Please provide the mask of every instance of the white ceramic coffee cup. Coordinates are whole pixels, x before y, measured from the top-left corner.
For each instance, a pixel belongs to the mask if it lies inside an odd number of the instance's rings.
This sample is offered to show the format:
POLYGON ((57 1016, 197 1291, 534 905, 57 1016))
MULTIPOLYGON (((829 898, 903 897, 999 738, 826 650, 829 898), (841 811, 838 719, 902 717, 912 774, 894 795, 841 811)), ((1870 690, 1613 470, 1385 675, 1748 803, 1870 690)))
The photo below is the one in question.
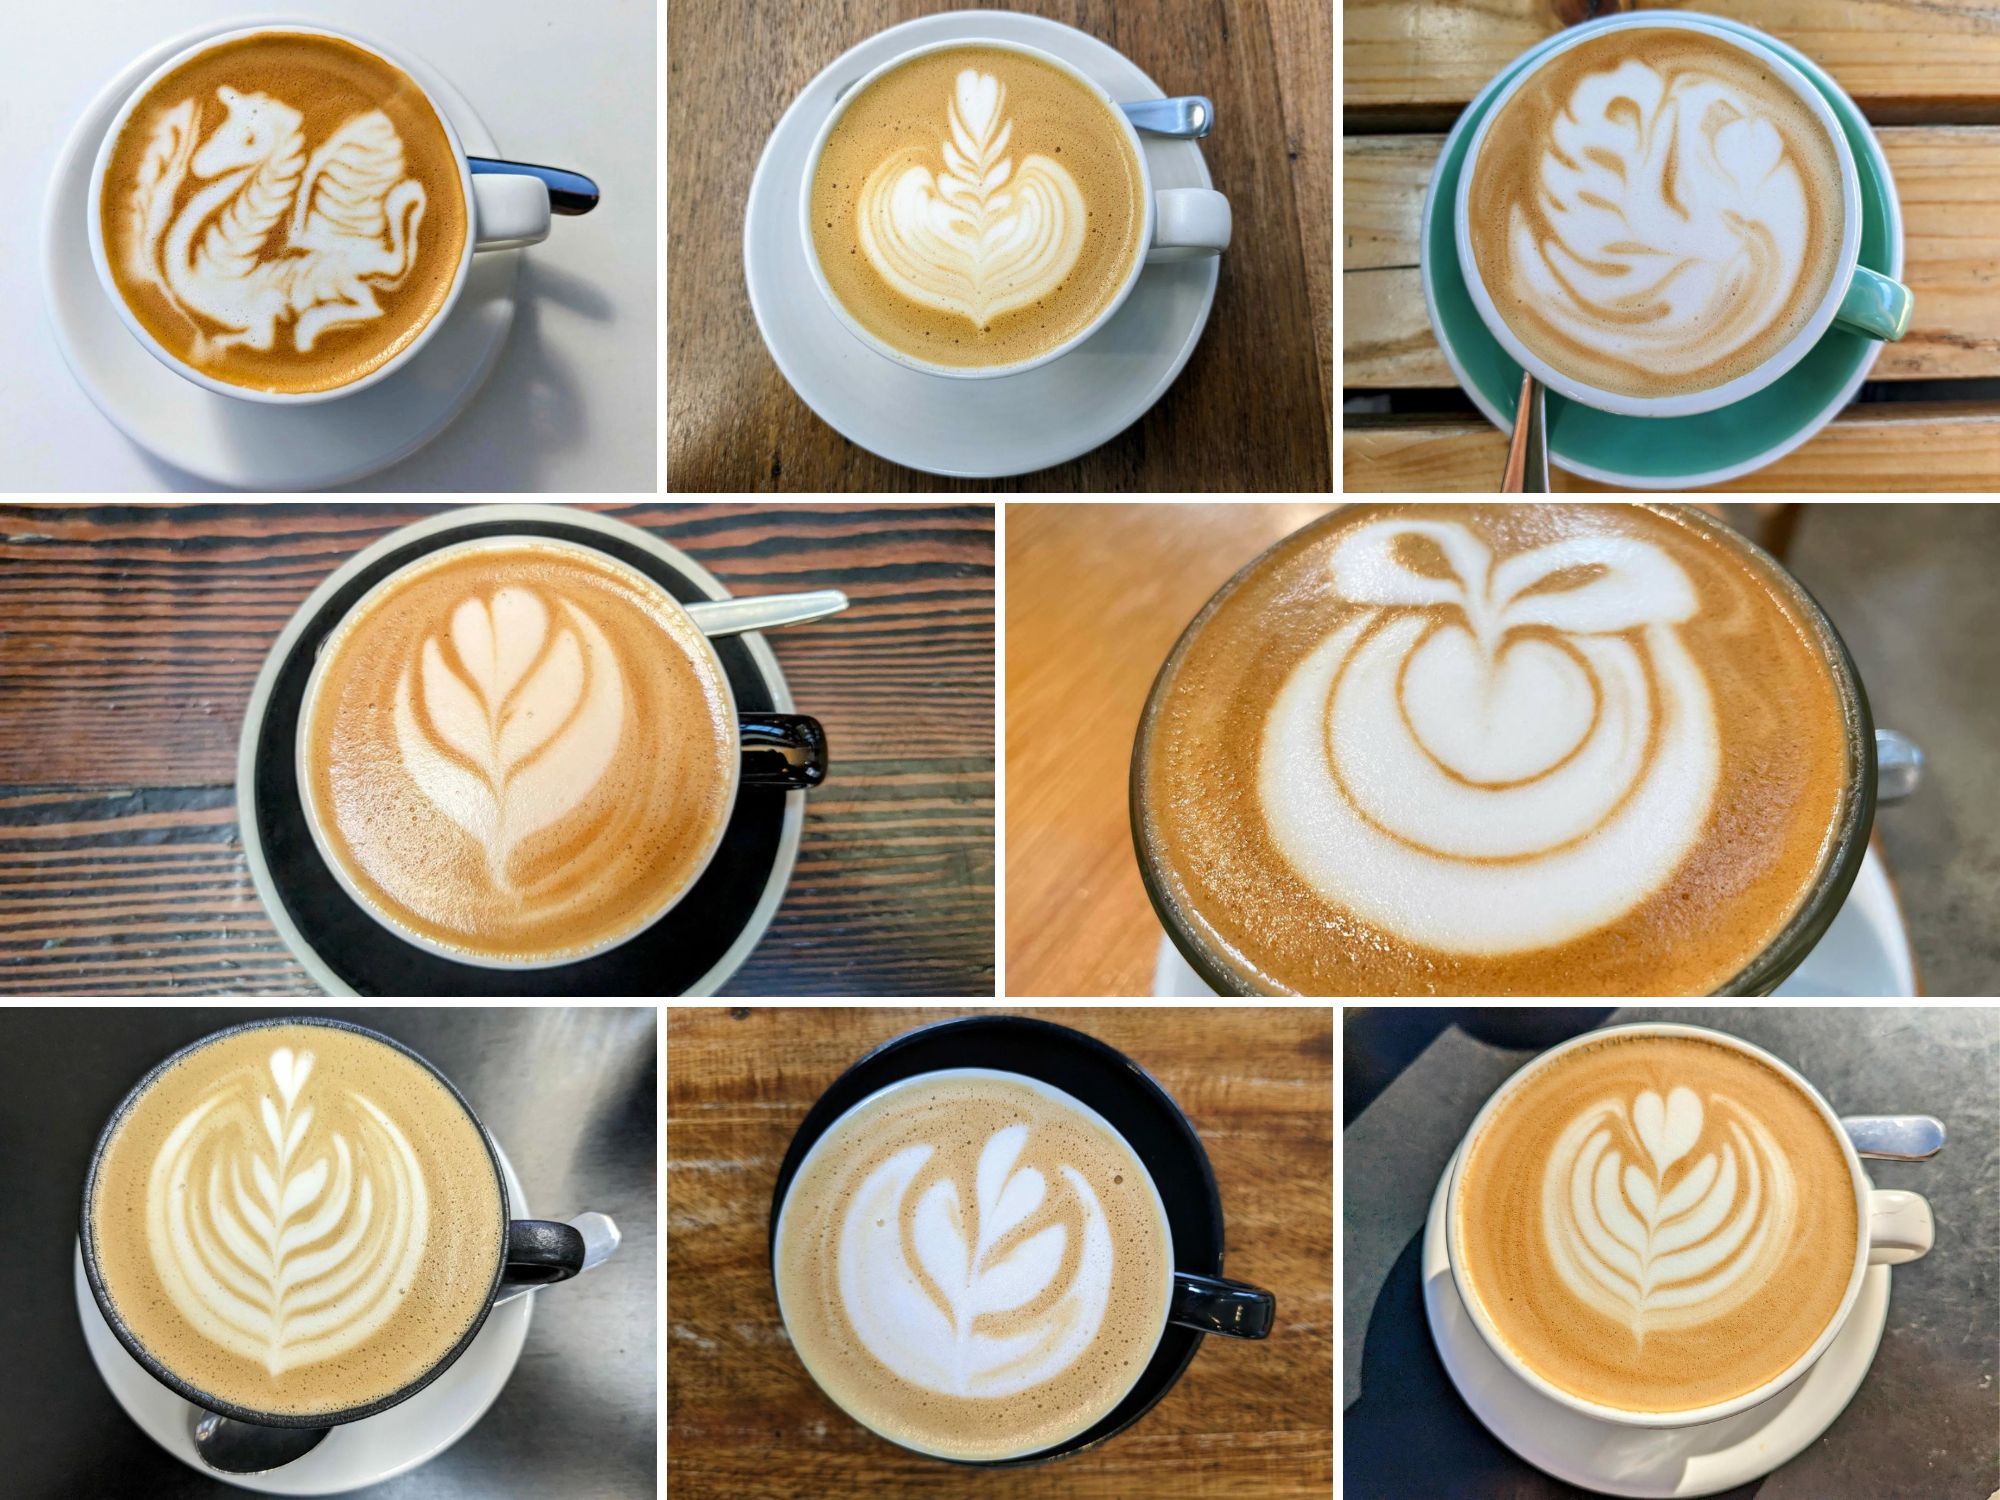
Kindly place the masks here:
POLYGON ((842 324, 858 339, 883 356, 911 369, 955 379, 982 379, 1021 373, 1052 361, 1075 349, 1105 324, 1127 300, 1146 264, 1218 254, 1227 248, 1232 234, 1232 214, 1226 195, 1208 188, 1156 189, 1139 133, 1110 94, 1089 75, 1057 56, 1022 43, 975 37, 936 42, 904 51, 877 66, 843 92, 819 128, 807 156, 801 180, 799 222, 806 263, 822 296, 842 324), (928 53, 967 47, 993 48, 1027 55, 1070 76, 1102 102, 1125 134, 1139 166, 1143 202, 1142 253, 1135 256, 1117 292, 1089 324, 1058 345, 1031 358, 1000 365, 980 367, 945 366, 921 360, 882 341, 861 325, 842 304, 820 266, 812 231, 812 189, 827 141, 850 105, 880 76, 928 53))
POLYGON ((1835 322, 1871 338, 1897 340, 1907 327, 1912 301, 1908 289, 1858 262, 1863 216, 1858 170, 1850 146, 1831 107, 1809 80, 1780 54, 1735 30, 1701 18, 1646 11, 1584 25, 1520 69, 1489 103, 1469 143, 1460 168, 1453 214, 1458 262, 1468 292, 1483 323, 1512 358, 1546 387, 1582 404, 1623 415, 1661 417, 1684 416, 1717 409, 1751 395, 1777 380, 1805 357, 1835 322), (1502 318, 1479 273, 1470 238, 1469 199, 1479 157, 1493 125, 1518 90, 1562 53, 1609 32, 1634 27, 1696 30, 1747 53, 1806 106, 1830 138, 1839 166, 1843 226, 1833 273, 1817 308, 1790 340, 1758 367, 1718 386, 1666 396, 1642 397, 1602 390, 1557 369, 1528 348, 1502 318))
POLYGON ((1446 1203, 1445 1242, 1456 1291, 1484 1342, 1505 1367, 1542 1395, 1580 1414, 1621 1426, 1654 1429, 1689 1427, 1729 1417, 1771 1399, 1804 1375, 1836 1339, 1856 1304, 1866 1270, 1873 1264, 1900 1264, 1926 1255, 1933 1243, 1933 1220, 1928 1202, 1915 1193, 1871 1188, 1857 1152, 1833 1110, 1813 1086, 1782 1060, 1739 1038, 1704 1028, 1670 1023, 1643 1023, 1587 1031, 1537 1056, 1512 1075, 1481 1108, 1463 1137, 1452 1165, 1446 1203), (1624 1035, 1693 1038, 1729 1047, 1761 1062, 1792 1082, 1820 1113, 1842 1148, 1855 1198, 1857 1230, 1853 1264, 1839 1308, 1806 1352, 1765 1384, 1732 1399, 1702 1407, 1657 1413, 1626 1410, 1592 1402, 1559 1388, 1526 1365, 1509 1349, 1474 1291, 1457 1250, 1459 1213, 1468 1149, 1492 1115, 1528 1080, 1572 1050, 1624 1035))
POLYGON ((178 52, 150 72, 130 94, 107 129, 94 164, 88 196, 88 237, 98 278, 115 312, 141 345, 175 373, 214 393, 268 405, 308 405, 354 394, 381 381, 408 363, 442 326, 463 290, 475 251, 523 247, 548 238, 551 213, 547 184, 535 176, 512 173, 472 175, 467 154, 449 118, 403 60, 375 43, 343 30, 308 24, 266 25, 242 28, 206 38, 178 52), (314 392, 270 392, 227 383, 189 365, 162 346, 132 311, 111 273, 102 222, 103 185, 115 144, 134 110, 165 74, 215 47, 270 33, 322 35, 343 41, 372 54, 412 79, 444 130, 456 160, 460 190, 467 208, 467 237, 444 302, 410 343, 381 365, 341 387, 314 392))

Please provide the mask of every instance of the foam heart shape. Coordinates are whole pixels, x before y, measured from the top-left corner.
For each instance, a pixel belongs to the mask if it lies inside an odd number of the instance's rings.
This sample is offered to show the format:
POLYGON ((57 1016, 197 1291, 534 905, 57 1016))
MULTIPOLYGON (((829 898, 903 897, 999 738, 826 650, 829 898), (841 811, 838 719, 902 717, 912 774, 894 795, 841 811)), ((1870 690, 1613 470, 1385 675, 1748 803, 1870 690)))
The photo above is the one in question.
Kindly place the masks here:
POLYGON ((1469 632, 1459 626, 1434 631, 1410 656, 1402 685, 1403 707, 1412 731, 1425 750, 1447 769, 1475 784, 1492 785, 1524 781, 1546 772, 1576 750, 1590 732, 1596 709, 1596 688, 1576 658, 1551 642, 1530 636, 1510 641, 1490 663, 1469 632))

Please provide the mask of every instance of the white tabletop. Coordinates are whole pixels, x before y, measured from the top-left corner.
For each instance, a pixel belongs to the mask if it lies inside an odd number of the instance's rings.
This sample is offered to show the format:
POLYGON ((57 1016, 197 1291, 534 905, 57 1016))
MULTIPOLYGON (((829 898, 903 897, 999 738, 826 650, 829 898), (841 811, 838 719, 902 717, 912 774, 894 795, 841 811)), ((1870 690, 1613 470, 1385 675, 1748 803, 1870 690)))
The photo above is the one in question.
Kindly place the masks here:
POLYGON ((549 241, 526 252, 519 311, 494 374, 466 412, 422 452, 349 488, 376 491, 652 491, 658 474, 656 6, 651 0, 320 0, 68 0, 30 7, 9 23, 17 75, 13 95, 0 110, 0 180, 11 184, 18 216, 0 256, 0 346, 8 361, 7 399, 0 402, 0 491, 140 491, 207 487, 146 457, 84 396, 57 350, 44 308, 37 216, 58 150, 97 92, 138 53, 205 22, 274 17, 344 26, 415 56, 447 76, 483 119, 504 155, 583 171, 600 183, 604 201, 586 218, 557 221, 549 241))

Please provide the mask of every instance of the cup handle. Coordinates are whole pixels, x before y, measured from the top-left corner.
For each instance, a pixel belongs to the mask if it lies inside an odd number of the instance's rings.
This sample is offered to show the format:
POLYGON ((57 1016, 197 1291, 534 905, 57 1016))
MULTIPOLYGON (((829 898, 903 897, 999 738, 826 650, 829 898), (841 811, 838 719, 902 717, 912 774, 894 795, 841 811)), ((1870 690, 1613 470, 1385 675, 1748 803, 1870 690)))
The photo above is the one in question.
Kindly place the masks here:
POLYGON ((545 1286, 570 1279, 585 1269, 586 1247, 582 1234, 570 1224, 561 1221, 515 1220, 509 1226, 506 1263, 500 1285, 501 1292, 545 1286))
POLYGON ((1913 309, 1913 295, 1907 287, 1867 267, 1857 265, 1847 290, 1835 314, 1835 323, 1873 339, 1889 341, 1900 340, 1906 333, 1913 309))
POLYGON ((1913 1261, 1928 1253, 1934 1243, 1934 1219, 1928 1201, 1918 1194, 1897 1190, 1871 1190, 1869 1197, 1869 1265, 1894 1265, 1913 1261))
POLYGON ((500 173, 472 176, 476 251, 516 248, 544 241, 550 233, 551 207, 548 186, 538 177, 526 174, 500 173))
POLYGON ((1187 260, 1220 253, 1230 245, 1233 223, 1229 201, 1222 193, 1203 188, 1158 189, 1155 194, 1155 222, 1153 238, 1146 257, 1149 263, 1187 260))
POLYGON ((1903 800, 1914 793, 1920 785, 1926 765, 1926 756, 1920 745, 1907 736, 1892 730, 1878 728, 1875 732, 1877 767, 1877 803, 1891 803, 1903 800))
POLYGON ((1169 1306, 1168 1322, 1199 1331, 1244 1339, 1268 1338, 1275 1318, 1275 1297, 1269 1292, 1241 1282, 1176 1270, 1169 1306))
POLYGON ((819 721, 803 715, 762 713, 741 715, 737 723, 742 746, 741 777, 743 784, 796 789, 816 788, 824 781, 828 763, 827 739, 819 721))

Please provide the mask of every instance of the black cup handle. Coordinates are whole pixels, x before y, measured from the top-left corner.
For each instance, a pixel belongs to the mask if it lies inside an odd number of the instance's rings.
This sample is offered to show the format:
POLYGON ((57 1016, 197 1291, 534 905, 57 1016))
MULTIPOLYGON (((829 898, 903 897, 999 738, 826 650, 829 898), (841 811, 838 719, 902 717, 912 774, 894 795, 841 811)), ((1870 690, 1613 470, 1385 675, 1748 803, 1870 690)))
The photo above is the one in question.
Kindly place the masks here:
POLYGON ((558 1221, 516 1220, 509 1224, 506 1266, 501 1281, 501 1289, 545 1286, 570 1279, 583 1270, 586 1251, 583 1235, 570 1224, 558 1221))
POLYGON ((741 776, 743 784, 798 789, 817 788, 825 779, 828 761, 826 734, 819 721, 806 716, 770 713, 742 714, 738 721, 742 749, 741 776))
POLYGON ((1169 1310, 1169 1322, 1204 1332, 1245 1339, 1263 1339, 1270 1335, 1275 1316, 1275 1298, 1270 1292, 1236 1281, 1176 1270, 1169 1310))

